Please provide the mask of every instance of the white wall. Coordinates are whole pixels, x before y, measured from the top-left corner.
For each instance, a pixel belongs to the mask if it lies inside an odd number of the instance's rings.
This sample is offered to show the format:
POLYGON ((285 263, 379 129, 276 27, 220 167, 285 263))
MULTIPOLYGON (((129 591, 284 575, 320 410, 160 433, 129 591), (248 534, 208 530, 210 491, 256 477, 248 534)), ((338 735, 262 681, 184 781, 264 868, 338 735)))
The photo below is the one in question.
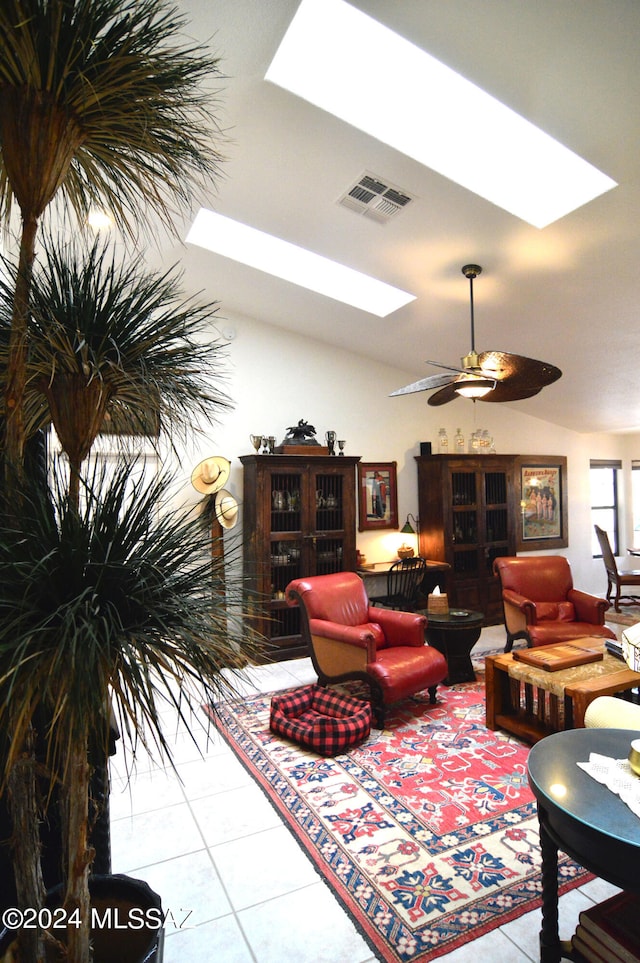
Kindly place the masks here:
MULTIPOLYGON (((303 419, 316 427, 318 440, 323 444, 325 431, 333 428, 346 442, 345 454, 359 455, 364 462, 397 461, 399 518, 401 527, 408 512, 417 515, 417 483, 414 456, 418 454, 420 441, 431 441, 436 452, 438 429, 446 426, 451 440, 458 426, 467 437, 477 427, 489 429, 498 453, 567 455, 568 464, 569 548, 560 551, 570 559, 576 586, 603 595, 606 587, 602 562, 591 557, 589 462, 591 458, 621 458, 628 473, 632 458, 640 458, 640 435, 578 434, 521 413, 508 404, 473 403, 461 399, 439 409, 427 406, 428 393, 389 398, 390 391, 416 379, 414 375, 330 347, 313 338, 313 321, 309 321, 309 339, 243 317, 229 317, 220 327, 235 334, 228 347, 229 379, 225 387, 236 407, 222 417, 219 424, 202 425, 202 432, 180 456, 181 500, 195 504, 200 498, 190 484, 190 472, 201 459, 216 454, 230 458, 232 466, 228 489, 242 502, 242 468, 238 456, 252 452, 250 433, 273 435, 280 444, 288 427, 303 419)), ((393 558, 402 537, 397 532, 358 532, 357 545, 370 562, 393 558)), ((623 528, 621 546, 632 545, 632 530, 623 528)), ((626 498, 627 484, 621 485, 621 497, 626 498)), ((368 336, 363 323, 362 338, 368 336)))

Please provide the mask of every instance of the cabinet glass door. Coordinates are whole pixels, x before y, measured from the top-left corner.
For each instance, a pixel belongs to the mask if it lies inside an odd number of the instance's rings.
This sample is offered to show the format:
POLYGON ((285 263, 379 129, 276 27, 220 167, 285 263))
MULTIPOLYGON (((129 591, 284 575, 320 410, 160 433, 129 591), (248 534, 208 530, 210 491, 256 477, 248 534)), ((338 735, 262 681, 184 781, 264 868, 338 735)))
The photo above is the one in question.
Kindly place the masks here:
POLYGON ((271 473, 271 532, 299 532, 301 528, 301 494, 302 478, 298 473, 271 473))
POLYGON ((295 472, 272 472, 270 476, 270 525, 271 529, 269 567, 270 617, 266 624, 269 636, 274 639, 299 634, 299 612, 289 607, 285 598, 285 588, 291 580, 303 574, 302 565, 304 546, 302 537, 303 519, 303 475, 295 472))
POLYGON ((315 531, 319 533, 333 531, 342 531, 344 527, 343 510, 343 477, 340 475, 315 473, 314 477, 315 485, 315 531))
POLYGON ((493 561, 497 557, 510 554, 508 544, 508 512, 507 477, 504 471, 486 472, 484 479, 484 504, 485 520, 484 527, 486 574, 492 574, 493 561))
POLYGON ((341 571, 343 566, 344 505, 343 478, 342 474, 324 473, 315 473, 314 478, 315 520, 315 573, 321 575, 341 571))
POLYGON ((475 471, 452 471, 451 476, 451 490, 452 512, 453 569, 457 575, 474 577, 478 570, 478 498, 477 477, 475 471))

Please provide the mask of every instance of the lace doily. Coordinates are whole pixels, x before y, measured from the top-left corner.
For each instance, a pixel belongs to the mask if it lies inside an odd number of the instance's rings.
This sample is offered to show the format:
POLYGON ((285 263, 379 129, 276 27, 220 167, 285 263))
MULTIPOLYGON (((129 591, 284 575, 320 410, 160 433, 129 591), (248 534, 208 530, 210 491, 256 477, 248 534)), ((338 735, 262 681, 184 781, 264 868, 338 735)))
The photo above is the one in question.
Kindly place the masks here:
POLYGON ((627 759, 614 759, 591 751, 588 762, 577 762, 577 765, 593 778, 619 796, 622 801, 640 818, 640 778, 633 772, 627 759))

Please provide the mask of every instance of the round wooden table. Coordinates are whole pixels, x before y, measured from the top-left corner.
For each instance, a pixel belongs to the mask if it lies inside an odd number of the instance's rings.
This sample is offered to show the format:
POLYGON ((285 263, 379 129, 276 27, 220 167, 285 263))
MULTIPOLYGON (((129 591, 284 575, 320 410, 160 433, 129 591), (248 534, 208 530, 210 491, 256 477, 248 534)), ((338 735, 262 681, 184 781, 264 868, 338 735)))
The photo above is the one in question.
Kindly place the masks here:
POLYGON ((428 643, 440 651, 446 658, 448 669, 448 675, 443 681, 447 685, 471 681, 476 681, 470 655, 472 648, 479 639, 484 617, 482 612, 463 610, 468 613, 463 617, 454 617, 449 613, 433 613, 423 611, 427 618, 426 638, 428 643))
POLYGON ((574 729, 550 735, 533 746, 528 757, 529 782, 538 804, 543 886, 542 925, 540 935, 540 963, 557 963, 564 958, 573 958, 570 944, 559 940, 557 859, 558 849, 567 854, 592 873, 625 890, 640 892, 638 864, 640 857, 640 820, 616 794, 578 767, 577 762, 587 762, 591 752, 617 759, 627 759, 631 741, 639 736, 637 731, 614 729, 574 729))

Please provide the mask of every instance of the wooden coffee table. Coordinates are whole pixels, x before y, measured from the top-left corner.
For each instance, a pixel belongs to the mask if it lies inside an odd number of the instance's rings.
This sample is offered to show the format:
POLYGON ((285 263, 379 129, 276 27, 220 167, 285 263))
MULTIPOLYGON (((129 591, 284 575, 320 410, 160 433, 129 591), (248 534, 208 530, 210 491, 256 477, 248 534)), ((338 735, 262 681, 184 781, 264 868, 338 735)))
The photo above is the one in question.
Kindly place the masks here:
MULTIPOLYGON (((640 686, 640 674, 629 669, 626 664, 605 650, 603 660, 555 672, 535 668, 515 660, 512 653, 485 657, 486 721, 487 728, 505 730, 533 744, 550 733, 562 730, 583 727, 586 708, 598 696, 624 692, 640 686)), ((588 648, 605 648, 601 638, 585 638, 571 643, 588 648)))

